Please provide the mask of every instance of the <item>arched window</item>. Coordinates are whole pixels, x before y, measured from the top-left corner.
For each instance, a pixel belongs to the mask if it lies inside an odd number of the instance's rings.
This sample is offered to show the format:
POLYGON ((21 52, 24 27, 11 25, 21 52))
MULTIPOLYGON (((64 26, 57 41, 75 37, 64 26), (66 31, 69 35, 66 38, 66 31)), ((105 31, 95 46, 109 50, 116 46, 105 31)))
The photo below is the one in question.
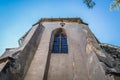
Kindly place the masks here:
POLYGON ((54 40, 53 44, 52 53, 68 53, 67 37, 66 36, 62 31, 57 33, 54 35, 54 40))

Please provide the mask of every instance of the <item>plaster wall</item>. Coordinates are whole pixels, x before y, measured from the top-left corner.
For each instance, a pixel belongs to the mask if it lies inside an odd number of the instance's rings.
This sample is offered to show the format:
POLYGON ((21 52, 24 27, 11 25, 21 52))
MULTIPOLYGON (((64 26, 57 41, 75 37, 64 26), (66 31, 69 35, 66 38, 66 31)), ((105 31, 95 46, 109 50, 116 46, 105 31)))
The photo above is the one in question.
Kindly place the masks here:
POLYGON ((33 59, 31 65, 25 78, 25 80, 106 80, 105 75, 105 74, 101 65, 100 64, 95 52, 91 49, 90 51, 91 46, 87 45, 87 36, 89 34, 91 34, 89 31, 88 34, 84 31, 85 28, 81 24, 73 22, 72 23, 68 22, 67 24, 66 22, 64 27, 61 27, 60 22, 45 22, 41 24, 45 27, 45 29, 42 36, 41 41, 33 59), (49 53, 49 45, 52 32, 52 31, 56 29, 57 28, 62 28, 66 30, 68 47, 68 54, 59 54, 49 53), (46 64, 48 64, 47 62, 49 61, 49 65, 46 64), (49 56, 50 54, 50 58, 49 56), (47 72, 46 70, 47 68, 47 72))

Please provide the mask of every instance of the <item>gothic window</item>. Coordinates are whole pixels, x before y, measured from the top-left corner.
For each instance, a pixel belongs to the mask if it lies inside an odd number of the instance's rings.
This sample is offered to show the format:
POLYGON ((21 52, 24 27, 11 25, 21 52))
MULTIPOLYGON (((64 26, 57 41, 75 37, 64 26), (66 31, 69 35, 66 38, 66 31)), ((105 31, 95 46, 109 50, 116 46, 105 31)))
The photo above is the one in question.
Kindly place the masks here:
POLYGON ((55 53, 68 53, 68 50, 67 39, 66 35, 62 33, 57 33, 56 35, 55 33, 53 45, 53 49, 52 52, 55 53))

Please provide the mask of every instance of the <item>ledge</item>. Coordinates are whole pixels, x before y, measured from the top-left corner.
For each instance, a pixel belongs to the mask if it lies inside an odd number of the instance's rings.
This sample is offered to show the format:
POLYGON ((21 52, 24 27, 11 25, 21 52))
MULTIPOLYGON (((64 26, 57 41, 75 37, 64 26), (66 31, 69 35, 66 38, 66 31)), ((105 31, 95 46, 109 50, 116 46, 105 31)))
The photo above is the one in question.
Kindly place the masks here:
POLYGON ((33 24, 33 26, 37 24, 39 24, 45 22, 74 22, 81 23, 87 25, 89 25, 87 23, 83 22, 81 18, 41 18, 37 23, 33 24))

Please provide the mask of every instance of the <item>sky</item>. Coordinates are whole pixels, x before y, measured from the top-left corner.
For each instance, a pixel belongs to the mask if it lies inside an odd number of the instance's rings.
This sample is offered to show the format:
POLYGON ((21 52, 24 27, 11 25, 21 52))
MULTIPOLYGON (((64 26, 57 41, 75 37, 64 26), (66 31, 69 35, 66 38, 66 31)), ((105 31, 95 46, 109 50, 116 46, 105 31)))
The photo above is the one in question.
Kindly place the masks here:
POLYGON ((32 25, 42 18, 70 18, 79 17, 85 22, 89 24, 88 26, 97 38, 101 43, 106 43, 118 46, 120 46, 120 10, 116 10, 110 11, 109 6, 112 1, 113 0, 93 0, 97 3, 96 4, 93 9, 88 9, 86 5, 84 3, 83 5, 83 0, 0 0, 0 56, 5 50, 5 48, 14 48, 20 46, 18 45, 18 41, 32 26, 32 25))

